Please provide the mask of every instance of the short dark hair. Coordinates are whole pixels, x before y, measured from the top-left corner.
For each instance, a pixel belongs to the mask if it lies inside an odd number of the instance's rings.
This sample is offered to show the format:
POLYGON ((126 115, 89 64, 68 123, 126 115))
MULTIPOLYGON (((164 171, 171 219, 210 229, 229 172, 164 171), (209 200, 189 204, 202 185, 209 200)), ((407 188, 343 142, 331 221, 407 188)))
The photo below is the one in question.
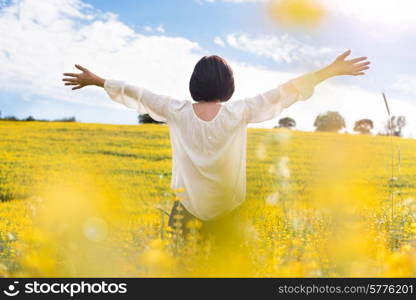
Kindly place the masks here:
POLYGON ((196 101, 212 101, 219 100, 224 102, 230 99, 234 92, 235 87, 234 82, 233 71, 227 62, 222 58, 216 55, 205 56, 200 59, 196 65, 190 80, 189 88, 192 98, 196 101))

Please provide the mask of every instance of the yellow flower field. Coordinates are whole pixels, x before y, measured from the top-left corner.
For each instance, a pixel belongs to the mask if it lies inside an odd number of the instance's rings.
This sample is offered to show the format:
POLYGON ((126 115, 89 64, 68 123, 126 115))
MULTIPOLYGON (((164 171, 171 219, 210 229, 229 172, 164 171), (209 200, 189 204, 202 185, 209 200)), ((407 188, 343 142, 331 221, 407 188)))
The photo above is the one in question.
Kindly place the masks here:
POLYGON ((242 241, 236 244, 219 244, 210 239, 202 240, 196 233, 184 241, 167 227, 168 214, 175 197, 170 189, 171 157, 168 127, 163 125, 124 126, 74 123, 2 122, 0 128, 0 276, 6 276, 218 276, 293 277, 416 276, 415 234, 416 230, 416 140, 385 137, 289 131, 281 129, 248 129, 247 198, 240 211, 242 241))

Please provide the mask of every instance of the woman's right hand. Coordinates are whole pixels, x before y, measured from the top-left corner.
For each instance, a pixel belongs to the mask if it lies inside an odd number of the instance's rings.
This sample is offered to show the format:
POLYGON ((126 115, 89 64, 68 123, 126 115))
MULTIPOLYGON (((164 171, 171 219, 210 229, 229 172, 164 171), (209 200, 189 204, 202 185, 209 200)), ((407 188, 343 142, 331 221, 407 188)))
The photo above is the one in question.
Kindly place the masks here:
POLYGON ((75 86, 71 88, 73 89, 71 90, 77 90, 89 85, 94 85, 102 87, 104 87, 104 79, 96 75, 87 69, 81 66, 76 64, 75 67, 81 71, 83 72, 81 73, 65 73, 62 75, 67 76, 62 79, 62 81, 64 81, 66 86, 75 86))

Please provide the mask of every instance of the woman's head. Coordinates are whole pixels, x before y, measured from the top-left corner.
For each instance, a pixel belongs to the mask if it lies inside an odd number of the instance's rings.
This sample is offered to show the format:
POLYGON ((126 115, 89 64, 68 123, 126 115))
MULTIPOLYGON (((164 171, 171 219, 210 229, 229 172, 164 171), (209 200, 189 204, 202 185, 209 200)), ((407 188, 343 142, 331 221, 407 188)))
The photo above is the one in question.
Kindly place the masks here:
POLYGON ((218 56, 215 55, 211 56, 204 56, 196 65, 190 80, 189 88, 192 98, 196 101, 217 101, 219 100, 224 102, 230 99, 234 92, 234 79, 232 69, 224 59, 218 56))

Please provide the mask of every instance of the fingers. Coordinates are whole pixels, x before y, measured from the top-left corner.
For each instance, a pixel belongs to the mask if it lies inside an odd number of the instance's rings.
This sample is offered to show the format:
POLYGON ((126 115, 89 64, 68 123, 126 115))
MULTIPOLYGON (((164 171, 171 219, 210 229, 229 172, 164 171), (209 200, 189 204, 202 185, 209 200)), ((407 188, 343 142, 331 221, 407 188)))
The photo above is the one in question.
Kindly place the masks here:
MULTIPOLYGON (((71 73, 63 73, 64 76, 73 77, 77 78, 81 75, 83 74, 71 73)), ((85 68, 77 64, 75 64, 75 67, 83 72, 87 72, 88 70, 85 68)))
POLYGON ((365 62, 367 63, 363 63, 355 66, 353 70, 354 70, 353 73, 361 72, 365 70, 367 70, 371 67, 367 66, 369 65, 369 62, 365 62))
POLYGON ((368 66, 364 67, 358 68, 354 71, 358 72, 366 70, 370 69, 369 68, 368 66))
POLYGON ((354 63, 356 63, 367 59, 367 57, 360 57, 350 60, 349 61, 349 62, 354 63))
POLYGON ((67 82, 76 82, 79 80, 76 78, 63 78, 62 81, 67 82))
MULTIPOLYGON (((64 85, 67 86, 75 86, 71 89, 74 90, 76 90, 81 88, 85 86, 83 85, 82 85, 76 81, 74 80, 67 80, 64 85)), ((64 81, 66 80, 64 79, 63 79, 64 81)))
MULTIPOLYGON (((73 90, 76 90, 81 88, 85 86, 80 83, 78 78, 63 78, 62 81, 66 83, 63 84, 66 86, 75 86, 71 89, 73 90)), ((64 73, 67 74, 72 74, 70 73, 64 73)))
POLYGON ((75 64, 75 67, 80 70, 84 72, 89 71, 87 69, 77 64, 75 64))
POLYGON ((351 50, 348 50, 346 51, 340 55, 339 54, 338 59, 342 59, 343 60, 351 54, 351 50))
POLYGON ((368 61, 363 63, 357 64, 356 63, 355 67, 359 67, 360 68, 361 67, 368 66, 371 62, 368 61))
POLYGON ((75 77, 77 77, 81 74, 71 73, 63 73, 64 76, 75 77))
POLYGON ((354 59, 349 61, 352 63, 354 68, 352 69, 354 70, 351 75, 355 76, 359 76, 364 75, 366 74, 362 71, 368 70, 370 68, 369 66, 371 62, 370 61, 366 61, 361 63, 356 63, 367 59, 367 57, 361 57, 354 59))

